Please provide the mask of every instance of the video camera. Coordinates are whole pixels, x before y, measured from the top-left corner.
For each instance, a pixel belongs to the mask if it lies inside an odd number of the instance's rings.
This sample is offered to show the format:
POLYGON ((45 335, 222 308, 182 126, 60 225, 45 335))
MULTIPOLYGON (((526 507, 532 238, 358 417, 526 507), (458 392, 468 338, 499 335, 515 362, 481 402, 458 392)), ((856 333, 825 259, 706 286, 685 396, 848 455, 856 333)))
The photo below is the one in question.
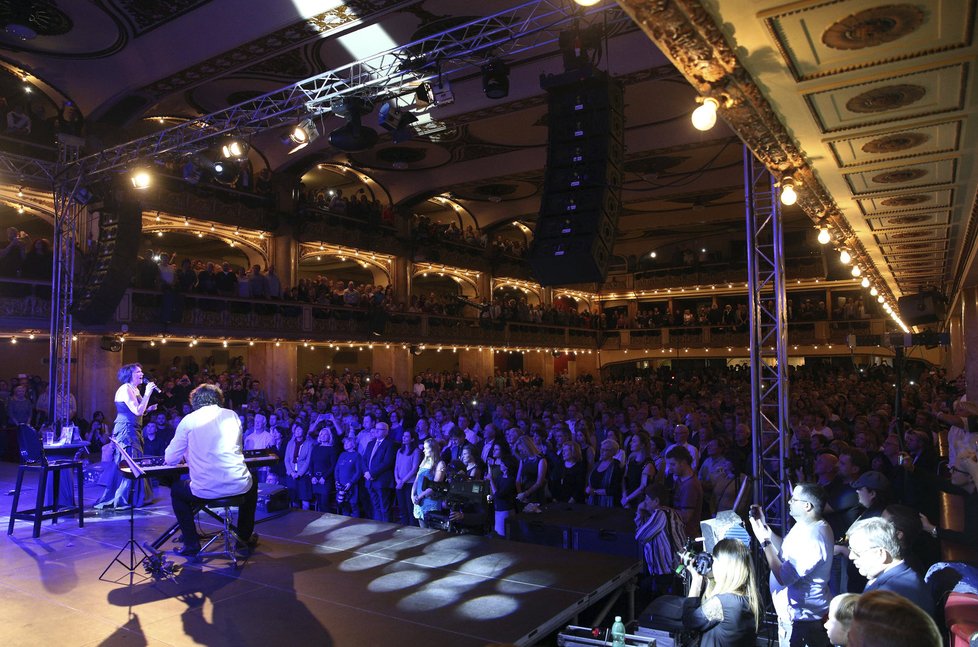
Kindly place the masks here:
POLYGON ((425 477, 423 487, 432 491, 431 498, 444 504, 451 509, 459 508, 465 505, 486 505, 488 498, 489 489, 486 480, 454 480, 443 482, 436 482, 425 477))
POLYGON ((687 570, 691 569, 700 575, 706 577, 711 572, 714 559, 712 554, 695 550, 695 539, 688 539, 684 548, 678 552, 679 564, 676 569, 676 574, 681 575, 687 570))

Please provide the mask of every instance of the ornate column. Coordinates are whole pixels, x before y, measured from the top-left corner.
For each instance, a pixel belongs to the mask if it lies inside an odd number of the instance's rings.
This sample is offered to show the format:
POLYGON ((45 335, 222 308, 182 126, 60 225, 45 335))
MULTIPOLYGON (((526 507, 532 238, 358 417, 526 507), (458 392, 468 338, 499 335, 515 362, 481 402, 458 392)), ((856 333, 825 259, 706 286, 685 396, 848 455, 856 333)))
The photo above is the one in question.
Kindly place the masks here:
POLYGON ((271 246, 270 262, 275 268, 282 286, 283 291, 297 283, 299 248, 298 242, 290 235, 278 235, 273 238, 271 246))
POLYGON ((111 423, 115 416, 113 401, 115 391, 119 386, 117 373, 123 364, 123 353, 103 350, 100 346, 100 337, 96 335, 79 336, 75 349, 75 355, 79 360, 72 371, 78 415, 89 420, 94 411, 101 410, 111 423))

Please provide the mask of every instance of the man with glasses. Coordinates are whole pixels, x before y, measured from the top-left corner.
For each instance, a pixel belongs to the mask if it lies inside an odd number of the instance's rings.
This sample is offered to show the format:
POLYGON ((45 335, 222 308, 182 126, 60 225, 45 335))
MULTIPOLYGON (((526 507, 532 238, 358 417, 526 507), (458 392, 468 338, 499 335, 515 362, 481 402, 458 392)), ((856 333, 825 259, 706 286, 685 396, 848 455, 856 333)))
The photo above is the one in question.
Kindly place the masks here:
POLYGON ((904 562, 897 532, 893 522, 877 517, 855 522, 848 531, 849 545, 849 558, 860 572, 868 581, 864 591, 887 590, 901 594, 932 616, 934 611, 934 601, 929 589, 921 577, 904 562))
POLYGON ((763 511, 758 505, 752 508, 750 523, 755 536, 760 543, 771 571, 770 586, 779 624, 779 647, 827 647, 829 643, 823 620, 828 611, 831 596, 829 585, 834 540, 831 528, 822 516, 825 500, 824 490, 817 484, 803 483, 795 486, 788 502, 790 516, 795 520, 795 524, 783 539, 774 533, 766 522, 763 511))

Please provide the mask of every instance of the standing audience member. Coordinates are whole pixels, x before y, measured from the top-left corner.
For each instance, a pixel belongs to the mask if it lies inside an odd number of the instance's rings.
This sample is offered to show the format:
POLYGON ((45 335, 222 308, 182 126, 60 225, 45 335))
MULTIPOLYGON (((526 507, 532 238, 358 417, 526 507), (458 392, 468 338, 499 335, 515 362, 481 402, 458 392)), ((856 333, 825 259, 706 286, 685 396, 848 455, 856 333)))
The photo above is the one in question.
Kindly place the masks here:
POLYGON ((700 524, 702 520, 703 492, 692 466, 692 457, 682 444, 676 444, 666 452, 666 473, 671 476, 674 490, 672 507, 682 516, 688 537, 696 537, 700 535, 700 524))
POLYGON ((428 528, 426 517, 427 513, 440 509, 439 502, 432 497, 433 491, 430 486, 426 483, 426 479, 433 482, 443 482, 447 476, 447 468, 444 461, 440 458, 441 450, 437 440, 430 437, 423 442, 423 456, 412 489, 413 516, 418 520, 420 527, 428 528))
POLYGON ((384 422, 377 422, 374 427, 374 440, 366 447, 364 478, 372 507, 374 520, 392 522, 395 484, 394 477, 394 468, 396 457, 396 449, 393 442, 388 439, 389 429, 388 424, 384 422))
POLYGON ((779 625, 779 647, 821 647, 829 644, 823 621, 830 602, 829 582, 834 539, 830 526, 822 517, 825 499, 824 490, 816 484, 804 483, 795 486, 788 502, 790 516, 795 520, 795 524, 783 539, 774 533, 766 522, 762 508, 757 507, 749 518, 754 535, 761 544, 764 556, 771 570, 770 587, 779 625))
POLYGON ((311 479, 311 464, 313 444, 307 437, 305 427, 301 424, 297 423, 292 426, 292 437, 287 445, 284 457, 287 477, 286 484, 288 488, 291 504, 299 505, 304 509, 309 509, 310 503, 313 498, 311 479))
POLYGON ((412 489, 419 470, 423 455, 422 450, 418 445, 417 436, 412 430, 402 430, 401 446, 396 455, 394 470, 395 488, 395 495, 401 525, 415 525, 415 520, 413 516, 413 504, 411 500, 412 489))
POLYGON ((622 469, 620 463, 614 458, 619 450, 619 445, 615 440, 607 439, 600 443, 600 452, 598 460, 589 474, 586 490, 588 497, 588 504, 606 507, 615 507, 618 503, 621 496, 622 478, 622 469))

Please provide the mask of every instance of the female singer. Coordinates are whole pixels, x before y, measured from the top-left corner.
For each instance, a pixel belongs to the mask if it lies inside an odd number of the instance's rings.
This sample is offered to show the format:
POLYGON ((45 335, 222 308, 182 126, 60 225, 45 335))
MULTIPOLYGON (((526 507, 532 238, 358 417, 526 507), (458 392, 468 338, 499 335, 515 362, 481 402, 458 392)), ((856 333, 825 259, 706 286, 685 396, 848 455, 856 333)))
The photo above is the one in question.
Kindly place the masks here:
MULTIPOLYGON (((157 405, 150 405, 151 395, 157 388, 154 382, 147 382, 143 396, 139 394, 138 388, 144 381, 143 370, 139 363, 125 365, 118 371, 118 379, 121 385, 116 391, 114 400, 117 410, 112 439, 126 450, 133 457, 142 456, 143 450, 141 427, 142 416, 148 411, 155 409, 157 405)), ((104 471, 99 484, 105 486, 105 490, 93 507, 97 509, 112 507, 120 509, 130 506, 129 497, 130 479, 125 478, 117 468, 104 471)), ((152 501, 153 493, 148 479, 140 479, 140 486, 133 495, 132 505, 141 506, 152 501)), ((116 446, 113 456, 113 463, 116 467, 122 460, 122 454, 116 446)))

